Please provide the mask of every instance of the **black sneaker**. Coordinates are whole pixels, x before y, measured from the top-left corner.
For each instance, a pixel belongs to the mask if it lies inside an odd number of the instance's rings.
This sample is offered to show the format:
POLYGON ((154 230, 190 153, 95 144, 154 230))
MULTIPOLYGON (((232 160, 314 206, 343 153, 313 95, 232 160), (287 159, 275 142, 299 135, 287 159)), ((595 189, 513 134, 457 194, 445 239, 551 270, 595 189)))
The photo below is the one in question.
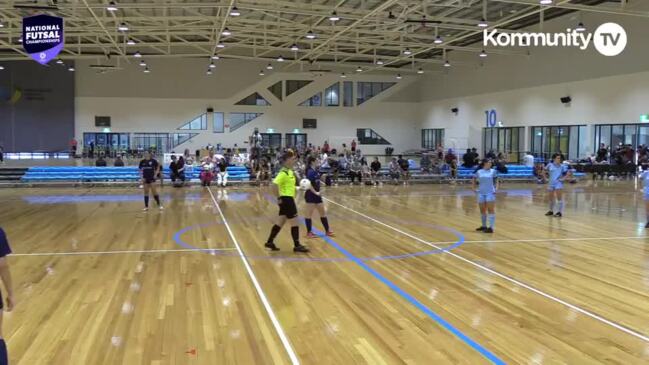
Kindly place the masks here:
POLYGON ((487 233, 494 233, 494 230, 490 227, 488 228, 487 228, 482 232, 487 233))
POLYGON ((478 228, 475 230, 479 232, 484 232, 487 228, 488 227, 482 226, 478 228))
POLYGON ((309 250, 306 246, 302 245, 299 245, 294 247, 293 251, 297 253, 308 253, 309 251, 309 250))
POLYGON ((274 243, 268 242, 263 245, 268 249, 272 251, 278 251, 280 250, 274 243))
POLYGON ((547 216, 553 216, 554 214, 554 212, 553 211, 549 211, 544 215, 547 216))
POLYGON ((649 230, 649 221, 645 226, 645 228, 648 228, 649 230))
POLYGON ((562 217, 562 213, 560 212, 559 212, 555 214, 554 217, 562 217))

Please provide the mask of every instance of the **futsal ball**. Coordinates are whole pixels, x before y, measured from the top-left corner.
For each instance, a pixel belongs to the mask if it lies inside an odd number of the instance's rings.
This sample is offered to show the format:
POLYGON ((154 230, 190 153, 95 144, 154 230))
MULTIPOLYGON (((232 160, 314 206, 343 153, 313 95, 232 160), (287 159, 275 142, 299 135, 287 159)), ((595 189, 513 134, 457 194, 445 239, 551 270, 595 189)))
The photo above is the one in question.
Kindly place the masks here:
POLYGON ((311 188, 311 184, 310 180, 306 179, 302 179, 300 182, 300 188, 303 190, 308 190, 311 188))

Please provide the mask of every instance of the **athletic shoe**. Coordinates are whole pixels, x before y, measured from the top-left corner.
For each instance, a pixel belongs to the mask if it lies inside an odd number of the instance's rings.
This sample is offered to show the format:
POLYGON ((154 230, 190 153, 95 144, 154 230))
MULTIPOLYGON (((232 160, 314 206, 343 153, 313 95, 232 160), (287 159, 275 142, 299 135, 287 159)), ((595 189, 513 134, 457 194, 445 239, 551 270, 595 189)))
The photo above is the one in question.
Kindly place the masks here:
POLYGON ((268 249, 272 251, 278 251, 280 250, 274 243, 268 242, 263 245, 268 249))
POLYGON ((326 236, 331 237, 335 237, 335 236, 334 232, 330 231, 328 231, 327 233, 326 231, 326 236))
POLYGON ((549 211, 544 215, 549 216, 553 216, 554 214, 554 212, 553 211, 549 211))
POLYGON ((164 208, 161 204, 159 207, 160 212, 161 211, 165 209, 164 208))
POLYGON ((147 212, 148 211, 148 207, 146 207, 142 209, 144 210, 142 211, 147 212))
POLYGON ((480 227, 475 230, 479 232, 483 232, 488 229, 486 228, 488 227, 483 226, 480 227))
POLYGON ((649 221, 645 226, 645 228, 649 228, 649 221))
POLYGON ((297 253, 308 253, 309 251, 309 250, 306 246, 302 245, 299 245, 294 247, 293 251, 297 253))
POLYGON ((314 233, 310 232, 309 231, 306 235, 307 240, 308 239, 312 239, 317 237, 314 233))
POLYGON ((562 217, 562 213, 560 212, 559 212, 555 214, 554 217, 562 217))
POLYGON ((494 232, 493 228, 489 227, 490 228, 487 228, 482 232, 487 233, 494 233, 494 232))

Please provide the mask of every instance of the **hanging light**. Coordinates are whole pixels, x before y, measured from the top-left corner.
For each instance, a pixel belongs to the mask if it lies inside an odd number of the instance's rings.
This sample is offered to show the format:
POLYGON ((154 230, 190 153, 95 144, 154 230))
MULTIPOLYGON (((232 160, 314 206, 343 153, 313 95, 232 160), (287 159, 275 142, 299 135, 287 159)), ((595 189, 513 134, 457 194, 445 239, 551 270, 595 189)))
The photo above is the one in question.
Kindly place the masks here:
POLYGON ((281 55, 277 58, 277 62, 284 62, 284 60, 282 56, 281 55))
POLYGON ((273 69, 273 67, 271 63, 269 63, 266 67, 266 69, 271 70, 273 69))
POLYGON ((408 48, 406 48, 403 52, 404 55, 411 55, 412 53, 412 51, 408 48))
POLYGON ((127 45, 134 45, 137 43, 132 39, 128 39, 127 41, 127 45))
POLYGON ((291 49, 290 47, 291 51, 297 51, 299 50, 299 46, 298 48, 297 44, 294 43, 291 47, 291 49))
POLYGON ((379 59, 379 60, 376 61, 376 64, 378 65, 382 65, 385 63, 383 61, 379 59))
POLYGON ((4 28, 4 22, 3 24, 2 20, 0 20, 0 28, 4 28))
POLYGON ((106 10, 112 12, 114 12, 118 10, 118 8, 115 2, 114 1, 110 1, 108 5, 106 6, 106 10))
POLYGON ((488 23, 487 22, 483 17, 477 25, 479 27, 484 28, 488 27, 488 23))
POLYGON ((541 0, 539 1, 540 5, 549 5, 553 3, 553 0, 541 0))
POLYGON ((586 28, 584 24, 582 23, 584 22, 579 22, 579 23, 575 30, 579 32, 583 32, 586 31, 586 28))
POLYGON ((263 70, 260 70, 259 74, 260 76, 264 76, 265 74, 263 70))
POLYGON ((435 39, 434 42, 435 44, 439 44, 443 43, 443 41, 442 37, 438 35, 435 39))
POLYGON ((396 77, 396 79, 400 80, 401 78, 402 80, 402 76, 399 74, 397 74, 396 77))
POLYGON ((356 70, 356 72, 361 72, 364 70, 359 66, 356 70))
POLYGON ((316 37, 315 32, 314 34, 312 30, 309 30, 306 35, 306 38, 311 39, 315 39, 316 37))
POLYGON ((211 59, 215 60, 219 60, 221 58, 217 55, 213 55, 212 54, 211 59))
POLYGON ((75 71, 75 68, 72 66, 71 65, 68 69, 68 71, 73 72, 75 71))
POLYGON ((484 58, 488 56, 488 55, 485 50, 482 50, 479 55, 479 57, 480 57, 484 58))
POLYGON ((423 74, 424 72, 425 71, 421 68, 419 68, 417 72, 419 74, 423 74))
POLYGON ((145 67, 147 66, 145 61, 142 59, 139 64, 140 66, 145 67))
POLYGON ((226 36, 230 36, 232 34, 228 27, 227 27, 222 31, 222 35, 226 36))
POLYGON ((444 64, 444 67, 451 67, 451 65, 449 61, 447 59, 444 64))
POLYGON ((60 59, 61 58, 57 59, 56 63, 61 65, 61 64, 65 63, 60 59))
POLYGON ((225 44, 221 42, 220 42, 215 46, 218 48, 224 48, 225 46, 225 44))
POLYGON ((139 51, 136 51, 133 56, 136 58, 141 58, 142 56, 139 51))
POLYGON ((212 75, 212 70, 210 69, 209 68, 206 72, 207 75, 212 75))
POLYGON ((388 19, 396 19, 396 18, 390 10, 388 17, 388 19))
POLYGON ((216 67, 216 66, 212 61, 209 66, 210 69, 211 67, 211 69, 216 67))
POLYGON ((329 20, 333 22, 341 20, 340 19, 340 18, 337 14, 335 10, 334 10, 329 18, 329 20))
POLYGON ((118 26, 118 30, 124 32, 128 31, 129 29, 127 25, 125 25, 127 24, 123 22, 118 26))
POLYGON ((3 65, 2 67, 0 64, 0 71, 5 69, 3 65))
POLYGON ((342 78, 346 78, 347 77, 345 73, 344 72, 339 76, 342 78))
POLYGON ((142 72, 146 73, 150 73, 151 72, 148 67, 145 67, 144 71, 142 72))
POLYGON ((230 12, 230 16, 236 17, 242 15, 236 6, 233 6, 230 12))

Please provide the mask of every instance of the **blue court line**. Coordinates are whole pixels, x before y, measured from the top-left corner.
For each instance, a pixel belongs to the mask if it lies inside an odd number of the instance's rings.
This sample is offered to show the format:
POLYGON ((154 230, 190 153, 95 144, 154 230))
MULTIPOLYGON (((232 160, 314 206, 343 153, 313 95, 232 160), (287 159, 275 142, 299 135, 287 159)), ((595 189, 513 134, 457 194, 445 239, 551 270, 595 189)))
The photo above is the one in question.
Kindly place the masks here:
POLYGON ((345 256, 351 261, 355 263, 391 289, 424 313, 444 328, 456 336, 494 364, 505 364, 505 362, 476 342, 454 327, 448 322, 434 312, 405 291, 372 268, 368 264, 345 249, 329 237, 318 230, 312 227, 312 231, 345 256))

